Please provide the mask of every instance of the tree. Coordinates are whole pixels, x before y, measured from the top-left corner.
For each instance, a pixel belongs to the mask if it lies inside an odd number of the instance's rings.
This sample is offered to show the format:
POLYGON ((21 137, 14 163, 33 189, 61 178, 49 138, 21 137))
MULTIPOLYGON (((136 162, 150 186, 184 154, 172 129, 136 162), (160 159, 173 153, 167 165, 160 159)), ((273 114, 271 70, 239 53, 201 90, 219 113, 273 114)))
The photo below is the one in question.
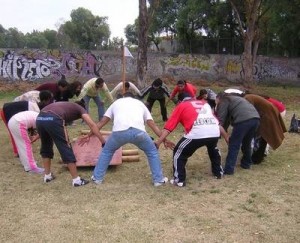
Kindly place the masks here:
POLYGON ((48 47, 49 42, 48 41, 42 32, 40 32, 35 30, 31 33, 27 33, 25 36, 26 42, 26 47, 31 48, 43 48, 47 49, 48 47))
POLYGON ((75 10, 72 10, 71 15, 71 21, 67 21, 63 26, 63 33, 67 34, 74 43, 78 44, 80 48, 87 49, 92 49, 96 46, 100 47, 106 44, 108 44, 108 40, 110 35, 110 31, 107 22, 107 17, 103 17, 95 16, 88 10, 81 7, 75 10))
POLYGON ((138 26, 138 50, 137 71, 137 78, 138 86, 140 87, 144 87, 146 83, 144 79, 147 73, 147 58, 148 40, 148 36, 149 22, 150 24, 155 11, 159 5, 159 0, 149 0, 149 10, 147 7, 147 1, 145 0, 139 0, 139 16, 138 21, 139 19, 138 26))
POLYGON ((127 41, 128 42, 132 44, 133 44, 137 45, 138 43, 138 30, 137 21, 136 19, 135 24, 130 25, 130 24, 125 27, 125 34, 127 41))
POLYGON ((9 28, 5 34, 5 39, 8 48, 24 48, 25 43, 24 34, 21 32, 16 28, 9 28))
POLYGON ((239 28, 239 32, 243 38, 244 46, 244 50, 242 56, 242 62, 244 75, 243 82, 245 86, 253 86, 253 66, 255 62, 258 48, 260 40, 261 40, 260 21, 262 17, 269 9, 267 6, 263 6, 262 4, 265 0, 250 0, 246 1, 240 0, 229 0, 231 4, 237 20, 239 28))
POLYGON ((51 30, 47 29, 43 32, 44 37, 47 39, 48 43, 48 47, 46 48, 51 49, 59 48, 58 35, 58 34, 55 30, 51 30))

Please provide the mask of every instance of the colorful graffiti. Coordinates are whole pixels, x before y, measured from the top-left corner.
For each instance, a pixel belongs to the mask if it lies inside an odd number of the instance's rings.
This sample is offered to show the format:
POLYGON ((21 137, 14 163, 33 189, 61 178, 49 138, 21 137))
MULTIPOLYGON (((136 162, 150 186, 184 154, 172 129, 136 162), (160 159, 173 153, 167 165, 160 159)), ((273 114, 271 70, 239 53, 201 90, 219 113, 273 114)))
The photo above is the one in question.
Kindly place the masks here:
MULTIPOLYGON (((82 77, 87 78, 100 76, 108 80, 121 77, 122 67, 122 59, 119 53, 111 52, 99 52, 93 53, 85 51, 68 52, 57 50, 49 50, 45 51, 37 50, 25 50, 12 51, 8 50, 0 51, 0 77, 10 81, 20 80, 25 81, 29 81, 42 80, 46 78, 58 79, 63 75, 67 77, 82 77)), ((212 80, 225 79, 232 81, 240 81, 243 77, 244 73, 241 56, 225 55, 175 55, 159 53, 160 54, 149 54, 147 72, 150 79, 165 75, 171 75, 174 79, 179 78, 200 78, 212 80)), ((253 69, 253 78, 258 81, 280 81, 285 80, 291 82, 300 82, 300 70, 299 59, 258 57, 253 69)), ((136 73, 137 60, 130 58, 126 62, 126 73, 134 77, 136 73)))
POLYGON ((12 80, 32 81, 40 79, 49 78, 57 79, 64 75, 67 77, 76 75, 79 76, 100 76, 100 71, 103 66, 103 63, 100 57, 89 52, 83 53, 62 53, 59 51, 50 51, 46 52, 36 51, 25 51, 17 53, 8 50, 6 53, 1 52, 0 65, 0 76, 7 79, 12 80))

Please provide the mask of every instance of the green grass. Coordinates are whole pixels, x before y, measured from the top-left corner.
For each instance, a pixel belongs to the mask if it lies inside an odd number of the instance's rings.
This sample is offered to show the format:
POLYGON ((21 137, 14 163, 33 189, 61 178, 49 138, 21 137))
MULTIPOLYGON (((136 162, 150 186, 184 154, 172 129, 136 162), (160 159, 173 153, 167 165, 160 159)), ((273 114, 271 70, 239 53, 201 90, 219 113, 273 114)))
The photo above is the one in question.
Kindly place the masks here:
MULTIPOLYGON (((279 149, 270 153, 262 164, 253 166, 251 170, 247 171, 238 168, 235 175, 217 181, 211 176, 209 160, 206 149, 200 148, 187 162, 187 187, 177 188, 169 184, 158 188, 152 187, 149 169, 145 155, 140 151, 140 162, 126 163, 108 170, 104 184, 97 186, 92 184, 79 188, 72 188, 69 172, 59 162, 59 156, 56 150, 52 166, 57 179, 49 184, 42 184, 42 176, 25 174, 17 158, 13 158, 6 129, 0 121, 1 148, 0 157, 0 206, 0 239, 5 242, 159 242, 298 242, 300 235, 300 188, 299 179, 300 135, 287 133, 283 144, 279 149)), ((253 90, 264 93, 281 100, 287 105, 288 109, 285 121, 288 128, 292 113, 300 114, 299 98, 299 88, 277 86, 273 87, 259 86, 253 90)), ((169 178, 172 174, 172 151, 164 149, 162 145, 160 151, 164 172, 169 178)), ((80 134, 80 130, 87 127, 79 124, 68 128, 71 138, 76 137, 80 134)), ((154 103, 153 116, 159 127, 163 127, 158 104, 154 103)), ((11 101, 18 93, 0 93, 0 104, 11 101)), ((183 130, 180 125, 169 137, 176 142, 182 135, 183 130)), ((89 178, 93 168, 82 168, 78 171, 84 178, 89 178)), ((219 145, 224 163, 227 150, 225 142, 220 140, 219 145)), ((95 106, 91 100, 91 114, 95 121, 97 117, 95 106)), ((35 157, 40 162, 38 141, 34 146, 35 157)), ((216 85, 209 87, 217 92, 226 88, 216 85)), ((169 114, 174 106, 171 103, 168 109, 169 114)))

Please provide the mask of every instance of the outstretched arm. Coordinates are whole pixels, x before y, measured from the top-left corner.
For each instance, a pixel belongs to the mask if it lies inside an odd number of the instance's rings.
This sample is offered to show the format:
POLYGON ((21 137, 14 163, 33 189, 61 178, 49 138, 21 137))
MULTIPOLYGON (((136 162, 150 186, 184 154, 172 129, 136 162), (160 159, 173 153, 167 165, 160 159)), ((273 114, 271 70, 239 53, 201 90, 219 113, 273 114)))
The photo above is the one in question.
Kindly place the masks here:
MULTIPOLYGON (((101 134, 99 130, 101 129, 99 127, 98 129, 98 124, 95 123, 88 114, 83 114, 82 117, 83 120, 87 123, 91 130, 91 131, 87 136, 88 139, 92 134, 96 135, 102 144, 106 143, 105 142, 105 140, 101 134)), ((104 117, 103 117, 99 123, 105 118, 109 119, 110 118, 104 117)), ((103 125, 104 126, 107 122, 103 125)), ((84 144, 84 141, 83 142, 84 144)))

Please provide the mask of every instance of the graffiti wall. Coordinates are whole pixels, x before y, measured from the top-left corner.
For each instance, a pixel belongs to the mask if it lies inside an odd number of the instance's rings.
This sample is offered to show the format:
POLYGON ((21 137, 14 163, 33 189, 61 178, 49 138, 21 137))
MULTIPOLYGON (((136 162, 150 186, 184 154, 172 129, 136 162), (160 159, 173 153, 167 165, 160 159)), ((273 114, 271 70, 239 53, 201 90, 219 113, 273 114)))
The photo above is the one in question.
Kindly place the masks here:
MULTIPOLYGON (((120 53, 114 52, 101 52, 73 51, 75 52, 56 50, 30 50, 0 50, 0 79, 10 81, 30 81, 57 80, 63 75, 69 78, 79 78, 88 80, 90 77, 100 76, 104 78, 108 81, 112 79, 121 78, 122 62, 122 57, 120 53)), ((240 81, 243 76, 243 68, 241 56, 221 55, 175 55, 156 53, 148 53, 148 75, 150 79, 160 76, 167 75, 177 79, 183 78, 188 79, 224 80, 236 81, 240 81)), ((300 84, 300 59, 258 57, 253 69, 253 73, 254 77, 257 82, 284 82, 300 84)), ((125 67, 127 77, 135 77, 136 71, 136 58, 126 58, 125 67)))

